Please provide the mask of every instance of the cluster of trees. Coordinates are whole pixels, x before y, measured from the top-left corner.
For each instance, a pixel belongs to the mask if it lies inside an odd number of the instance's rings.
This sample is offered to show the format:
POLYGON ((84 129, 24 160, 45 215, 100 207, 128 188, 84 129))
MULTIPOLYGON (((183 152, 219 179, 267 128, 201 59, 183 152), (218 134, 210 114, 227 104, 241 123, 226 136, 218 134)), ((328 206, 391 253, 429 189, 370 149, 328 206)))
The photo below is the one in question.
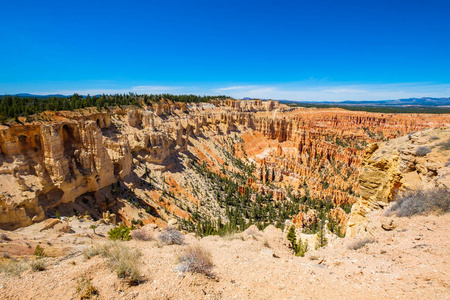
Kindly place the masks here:
POLYGON ((101 108, 110 106, 133 105, 140 106, 143 104, 149 104, 160 101, 163 99, 179 102, 191 103, 194 102, 208 102, 213 99, 224 99, 229 97, 223 96, 208 96, 186 95, 157 94, 141 95, 130 93, 127 94, 84 96, 77 94, 67 97, 57 97, 55 96, 47 98, 10 96, 8 95, 0 97, 0 121, 4 122, 8 119, 15 118, 22 116, 26 116, 50 110, 50 111, 71 110, 89 107, 94 107, 101 108))
POLYGON ((262 195, 253 190, 248 187, 245 188, 245 193, 241 194, 238 190, 240 180, 236 180, 236 176, 222 176, 209 170, 205 164, 201 164, 195 160, 191 160, 191 165, 194 170, 208 181, 210 185, 215 187, 216 199, 220 207, 225 210, 226 217, 227 221, 221 219, 213 220, 211 218, 204 216, 197 210, 192 213, 193 221, 182 220, 182 226, 187 230, 195 231, 198 235, 203 236, 214 234, 224 235, 230 233, 242 231, 254 224, 260 229, 264 229, 267 225, 273 224, 281 229, 284 225, 284 221, 293 215, 297 214, 300 208, 299 203, 295 203, 290 201, 282 202, 274 202, 271 195, 262 195), (252 201, 249 196, 253 193, 256 194, 256 200, 252 201))
POLYGON ((291 248, 292 248, 296 256, 299 256, 304 257, 305 253, 307 252, 309 247, 307 241, 303 242, 301 238, 297 239, 294 226, 291 226, 288 231, 287 238, 291 244, 291 248))
POLYGON ((201 164, 197 161, 193 159, 191 162, 192 169, 205 178, 215 188, 216 200, 220 207, 225 210, 226 220, 224 220, 220 217, 215 220, 201 214, 198 209, 192 213, 193 221, 181 220, 182 227, 189 231, 194 231, 200 236, 204 236, 216 234, 220 235, 224 235, 235 232, 243 231, 251 225, 255 225, 261 230, 270 224, 282 229, 284 229, 284 222, 301 211, 306 212, 311 209, 317 212, 319 221, 312 224, 310 228, 304 228, 304 233, 313 234, 322 232, 324 236, 325 221, 328 220, 327 226, 330 231, 341 236, 341 229, 337 223, 330 217, 330 210, 336 207, 332 202, 325 199, 312 199, 308 193, 302 197, 289 194, 287 200, 283 201, 273 201, 272 196, 268 194, 262 195, 249 187, 245 187, 245 193, 241 194, 239 191, 239 177, 228 174, 230 176, 222 176, 209 170, 205 163, 201 164), (257 199, 252 201, 249 196, 254 193, 257 199))

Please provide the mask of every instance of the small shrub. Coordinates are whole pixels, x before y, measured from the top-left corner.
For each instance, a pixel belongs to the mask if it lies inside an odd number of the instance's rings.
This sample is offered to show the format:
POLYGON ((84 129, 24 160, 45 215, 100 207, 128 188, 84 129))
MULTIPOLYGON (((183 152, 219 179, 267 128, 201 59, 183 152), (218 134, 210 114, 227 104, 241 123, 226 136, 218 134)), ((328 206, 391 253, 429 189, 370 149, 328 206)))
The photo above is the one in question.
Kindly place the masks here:
POLYGON ((92 229, 94 234, 96 234, 96 231, 95 231, 98 227, 98 225, 92 224, 92 226, 91 224, 89 228, 92 229))
POLYGON ((91 299, 93 296, 98 295, 98 291, 97 290, 93 285, 90 279, 83 277, 80 281, 79 279, 76 289, 77 294, 79 294, 81 300, 87 299, 91 299))
POLYGON ((141 229, 138 229, 131 231, 131 237, 136 240, 149 241, 153 240, 153 235, 147 230, 143 228, 139 228, 141 229))
POLYGON ((37 245, 35 249, 34 254, 38 259, 46 257, 46 254, 43 248, 39 245, 37 245))
POLYGON ((31 262, 30 266, 33 272, 44 271, 46 269, 46 265, 44 260, 38 259, 31 262))
POLYGON ((130 232, 130 228, 123 224, 121 224, 121 225, 111 229, 108 233, 109 239, 112 240, 117 240, 128 241, 131 239, 130 232))
POLYGON ((449 139, 446 141, 442 142, 436 145, 440 147, 440 150, 444 151, 445 150, 450 150, 450 139, 449 139))
POLYGON ((199 246, 189 246, 178 259, 178 264, 175 270, 181 272, 187 272, 204 274, 208 276, 213 276, 212 269, 214 265, 211 258, 211 254, 207 251, 199 246))
POLYGON ((184 244, 184 235, 180 232, 174 228, 170 227, 166 227, 158 236, 158 241, 159 241, 161 245, 171 245, 175 244, 180 245, 184 244))
POLYGON ((265 247, 270 248, 271 248, 269 243, 267 239, 264 239, 263 244, 265 247))
POLYGON ((370 244, 376 242, 376 239, 372 237, 364 237, 366 238, 359 239, 348 245, 348 249, 351 250, 357 250, 363 247, 367 244, 370 244))
POLYGON ((422 146, 417 148, 415 154, 416 152, 416 155, 420 156, 424 156, 431 152, 431 149, 427 148, 429 147, 422 146))
POLYGON ((434 188, 436 189, 426 190, 420 189, 403 193, 395 198, 395 202, 387 209, 386 214, 387 215, 395 214, 400 217, 410 217, 419 214, 427 214, 432 212, 441 213, 446 213, 450 211, 450 190, 447 188, 434 188))

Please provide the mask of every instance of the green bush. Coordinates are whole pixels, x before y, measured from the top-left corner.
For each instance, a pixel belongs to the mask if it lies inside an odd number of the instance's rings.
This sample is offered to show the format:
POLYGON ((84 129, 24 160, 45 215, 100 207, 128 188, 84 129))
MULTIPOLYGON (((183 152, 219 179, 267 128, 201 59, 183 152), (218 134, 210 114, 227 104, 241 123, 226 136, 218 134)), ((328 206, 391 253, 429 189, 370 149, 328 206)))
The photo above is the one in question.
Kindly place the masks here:
POLYGON ((37 245, 35 249, 34 254, 38 259, 41 258, 47 257, 46 256, 46 254, 43 248, 39 245, 37 245))
POLYGON ((117 240, 128 241, 131 239, 130 232, 131 229, 126 226, 127 225, 122 224, 121 225, 111 229, 108 233, 109 239, 112 240, 117 240))

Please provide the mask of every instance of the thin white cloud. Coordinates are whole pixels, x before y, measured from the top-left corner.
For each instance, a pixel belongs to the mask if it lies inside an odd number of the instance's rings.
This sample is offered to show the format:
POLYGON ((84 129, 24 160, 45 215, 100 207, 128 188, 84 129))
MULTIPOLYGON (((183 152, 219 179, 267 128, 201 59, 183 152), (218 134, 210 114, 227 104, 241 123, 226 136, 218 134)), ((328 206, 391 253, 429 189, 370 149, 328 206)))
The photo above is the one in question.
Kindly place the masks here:
POLYGON ((229 90, 227 94, 236 98, 249 97, 254 98, 277 99, 281 99, 303 101, 333 101, 356 100, 377 100, 396 99, 416 97, 450 97, 450 84, 411 83, 385 84, 354 84, 348 85, 344 84, 338 85, 332 85, 306 86, 303 84, 299 83, 297 84, 269 85, 253 86, 247 89, 229 90))
POLYGON ((324 92, 328 92, 337 94, 341 94, 358 93, 367 93, 367 90, 358 89, 342 88, 334 88, 336 89, 323 90, 324 92))
POLYGON ((233 90, 246 90, 259 87, 256 85, 244 85, 240 86, 235 86, 220 88, 212 90, 214 91, 221 92, 233 90))

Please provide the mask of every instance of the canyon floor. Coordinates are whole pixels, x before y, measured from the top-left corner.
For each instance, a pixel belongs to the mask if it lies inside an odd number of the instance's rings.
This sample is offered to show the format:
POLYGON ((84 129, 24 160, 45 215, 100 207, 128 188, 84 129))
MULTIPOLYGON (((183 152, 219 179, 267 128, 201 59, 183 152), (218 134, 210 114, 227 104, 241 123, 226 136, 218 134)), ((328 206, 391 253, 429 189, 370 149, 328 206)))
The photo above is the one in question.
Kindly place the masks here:
MULTIPOLYGON (((25 271, 18 276, 0 274, 0 288, 3 299, 79 299, 76 289, 80 278, 89 278, 98 292, 98 299, 383 299, 391 298, 406 299, 450 299, 449 231, 450 214, 391 219, 396 227, 388 232, 377 225, 374 231, 375 242, 367 244, 358 250, 350 250, 349 246, 356 240, 351 238, 336 239, 323 249, 308 251, 304 258, 294 256, 283 233, 271 225, 261 232, 252 227, 242 233, 227 237, 211 236, 200 239, 191 234, 186 234, 185 245, 168 245, 159 248, 157 241, 135 241, 121 242, 128 247, 141 249, 141 269, 144 279, 138 286, 130 286, 109 270, 104 259, 98 256, 86 260, 82 252, 94 244, 106 242, 105 234, 112 226, 100 225, 95 234, 89 228, 92 221, 70 220, 71 232, 61 233, 52 228, 43 230, 43 223, 37 224, 8 233, 9 241, 3 241, 0 245, 1 252, 25 256, 34 250, 36 244, 40 244, 51 257, 45 258, 47 269, 40 272, 25 271), (177 258, 183 249, 189 245, 199 245, 211 253, 214 266, 212 278, 201 274, 175 272, 177 258), (24 253, 10 253, 22 248, 24 253)), ((370 215, 373 224, 379 225, 386 219, 379 210, 370 215)), ((160 229, 152 227, 155 238, 160 229)))

